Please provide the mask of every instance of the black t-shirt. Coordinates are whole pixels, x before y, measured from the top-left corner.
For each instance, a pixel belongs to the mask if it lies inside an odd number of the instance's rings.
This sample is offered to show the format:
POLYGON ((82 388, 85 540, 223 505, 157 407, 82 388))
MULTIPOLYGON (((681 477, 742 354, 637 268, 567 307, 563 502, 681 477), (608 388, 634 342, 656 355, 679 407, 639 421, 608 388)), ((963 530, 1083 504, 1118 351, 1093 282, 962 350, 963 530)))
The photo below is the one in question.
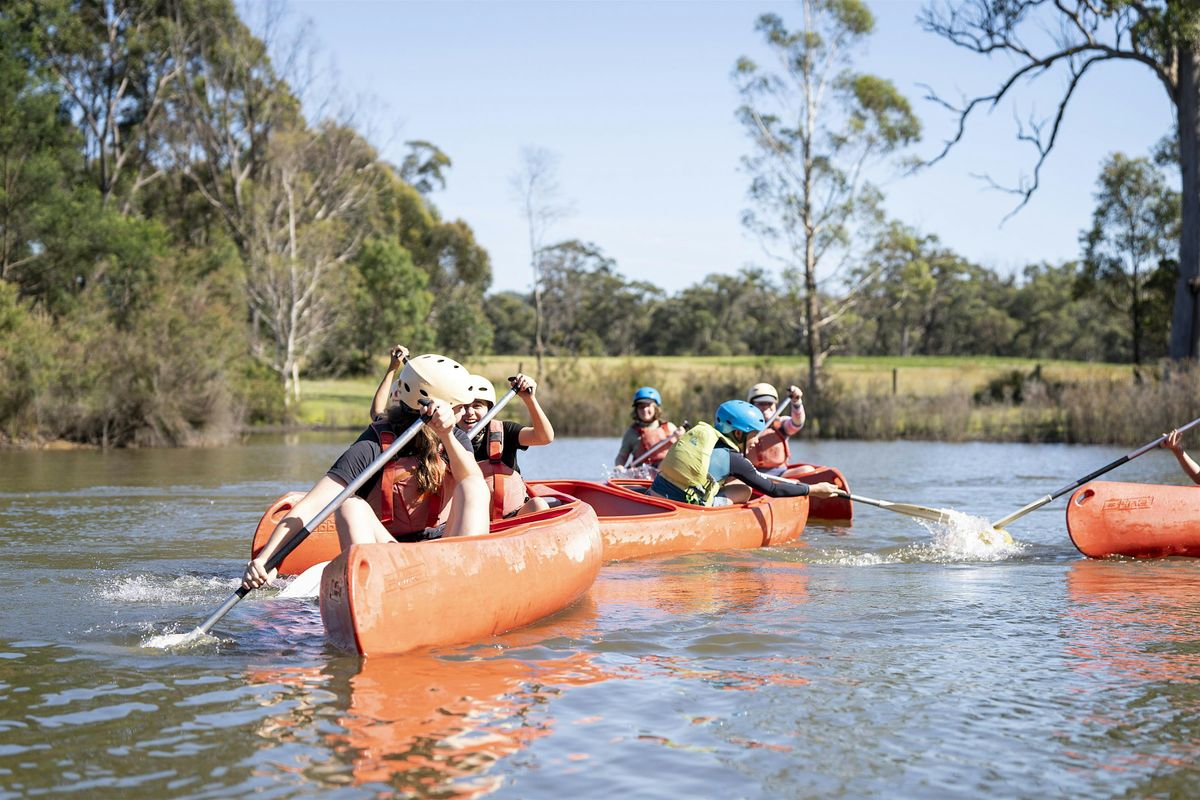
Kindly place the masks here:
MULTIPOLYGON (((528 446, 519 443, 519 435, 525 426, 511 421, 502 421, 503 435, 503 446, 501 456, 501 461, 516 472, 520 471, 517 462, 517 456, 518 450, 527 450, 528 446)), ((475 457, 477 461, 488 461, 487 427, 473 442, 475 457)))
MULTIPOLYGON (((347 485, 362 473, 382 452, 378 435, 374 427, 368 427, 358 438, 334 463, 327 472, 327 475, 337 478, 347 485)), ((378 470, 355 494, 364 499, 377 487, 381 479, 382 470, 378 470)), ((465 432, 455 426, 454 433, 455 437, 466 450, 470 451, 472 447, 471 443, 465 432)), ((399 455, 415 455, 414 448, 411 443, 401 450, 399 455)))

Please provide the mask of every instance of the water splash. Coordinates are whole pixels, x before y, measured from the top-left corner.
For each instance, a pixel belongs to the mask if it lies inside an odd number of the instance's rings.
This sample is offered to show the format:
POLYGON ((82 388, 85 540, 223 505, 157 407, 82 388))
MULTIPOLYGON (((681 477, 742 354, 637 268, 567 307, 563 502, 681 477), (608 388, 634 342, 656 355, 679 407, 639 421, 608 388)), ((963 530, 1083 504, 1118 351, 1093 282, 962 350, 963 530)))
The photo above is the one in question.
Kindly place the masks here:
POLYGON ((951 510, 946 510, 947 521, 941 523, 918 521, 932 536, 931 541, 918 543, 911 546, 915 560, 943 563, 962 561, 998 561, 1007 559, 1024 551, 1025 545, 1015 541, 1004 531, 995 529, 986 518, 951 510))
POLYGON ((215 595, 229 591, 237 586, 237 580, 227 577, 184 575, 167 577, 145 574, 138 574, 109 581, 101 585, 100 594, 104 599, 120 603, 141 603, 159 605, 197 604, 211 601, 215 595))
POLYGON ((169 632, 148 637, 139 644, 143 647, 154 649, 167 649, 175 651, 197 649, 222 642, 220 638, 207 633, 202 633, 198 627, 184 632, 169 632))
POLYGON ((947 563, 993 561, 1001 561, 1023 553, 1027 548, 1026 544, 1012 540, 1006 532, 994 529, 988 519, 951 510, 944 510, 945 522, 915 520, 931 535, 929 540, 916 542, 875 552, 855 552, 840 548, 800 551, 805 563, 859 567, 903 563, 947 563))
MULTIPOLYGON (((139 574, 119 578, 103 583, 99 590, 101 597, 112 602, 157 605, 205 604, 236 589, 240 582, 238 577, 183 575, 169 577, 147 574, 139 574)), ((277 578, 271 586, 259 589, 254 594, 263 597, 273 596, 288 599, 307 599, 316 597, 319 593, 321 568, 327 561, 298 576, 277 578)))

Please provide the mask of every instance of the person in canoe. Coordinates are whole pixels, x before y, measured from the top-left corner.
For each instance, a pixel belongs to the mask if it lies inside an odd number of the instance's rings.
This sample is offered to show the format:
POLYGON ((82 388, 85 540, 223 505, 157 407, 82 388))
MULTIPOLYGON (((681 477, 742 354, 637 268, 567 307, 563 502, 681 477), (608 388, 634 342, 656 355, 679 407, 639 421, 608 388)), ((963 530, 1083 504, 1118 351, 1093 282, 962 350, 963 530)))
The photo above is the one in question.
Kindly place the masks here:
POLYGON ((701 422, 689 429, 669 449, 650 488, 650 493, 672 500, 704 506, 724 505, 747 502, 751 497, 751 490, 773 497, 792 497, 797 496, 836 497, 840 491, 837 486, 825 482, 808 485, 791 479, 766 475, 756 470, 744 454, 748 438, 766 428, 766 420, 758 408, 746 401, 732 400, 718 406, 713 425, 701 422))
POLYGON ((389 351, 390 363, 373 397, 369 420, 373 423, 386 418, 389 408, 399 405, 399 384, 395 377, 409 357, 409 350, 404 346, 397 344, 389 351))
POLYGON ((275 570, 268 574, 264 564, 287 537, 298 530, 330 502, 399 436, 421 417, 426 423, 409 443, 352 497, 346 500, 333 515, 343 551, 353 544, 385 542, 414 542, 444 537, 484 534, 489 530, 489 491, 474 457, 470 440, 456 424, 471 398, 469 373, 460 364, 444 356, 429 354, 408 360, 399 376, 400 403, 389 410, 386 418, 370 425, 280 523, 258 555, 247 564, 242 585, 254 589, 273 579, 275 570))
MULTIPOLYGON (((631 459, 636 460, 675 432, 677 427, 663 418, 661 406, 662 402, 661 396, 657 389, 644 385, 636 391, 633 398, 632 423, 623 435, 619 451, 614 463, 619 467, 625 466, 631 459)), ((665 457, 669 447, 663 446, 653 453, 643 462, 651 466, 657 466, 665 457)))
MULTIPOLYGON (((472 441, 475 458, 491 491, 491 519, 506 518, 549 508, 547 500, 529 496, 517 463, 518 450, 551 444, 554 439, 553 427, 536 397, 537 383, 527 375, 519 374, 509 379, 510 385, 525 404, 532 424, 524 426, 516 422, 493 419, 472 441)), ((495 388, 488 378, 478 375, 471 375, 471 399, 458 426, 467 432, 478 423, 497 402, 495 388)))
POLYGON ((807 420, 803 402, 803 394, 799 387, 794 385, 789 387, 790 413, 775 419, 780 396, 774 386, 767 383, 757 383, 749 390, 747 400, 759 409, 767 422, 767 428, 747 438, 746 456, 756 469, 765 474, 778 476, 783 474, 790 458, 789 438, 799 433, 807 420))
POLYGON ((1186 453, 1182 445, 1182 433, 1176 429, 1163 435, 1167 437, 1160 446, 1172 451, 1183 470, 1194 483, 1200 484, 1200 465, 1186 453))

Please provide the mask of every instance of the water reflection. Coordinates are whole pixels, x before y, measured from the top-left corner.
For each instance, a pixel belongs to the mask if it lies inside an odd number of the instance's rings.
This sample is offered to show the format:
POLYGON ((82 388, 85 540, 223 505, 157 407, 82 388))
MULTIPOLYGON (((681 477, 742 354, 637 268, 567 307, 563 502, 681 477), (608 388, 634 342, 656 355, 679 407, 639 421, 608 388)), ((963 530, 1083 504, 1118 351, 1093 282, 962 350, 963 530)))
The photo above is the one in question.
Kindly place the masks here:
POLYGON ((553 700, 572 688, 602 682, 613 676, 600 667, 594 654, 573 647, 594 633, 598 607, 587 599, 549 621, 500 637, 488 644, 466 649, 425 651, 399 656, 334 661, 325 667, 295 667, 252 674, 255 683, 279 683, 296 688, 286 713, 263 724, 260 734, 274 740, 289 738, 294 730, 311 725, 324 696, 338 697, 336 727, 323 736, 326 749, 349 769, 332 780, 357 785, 382 784, 397 792, 467 799, 496 789, 502 778, 489 772, 498 761, 517 753, 554 730, 555 722, 549 707, 553 700), (347 673, 337 667, 351 662, 358 668, 347 673))
POLYGON ((1200 677, 1200 644, 1195 626, 1200 609, 1196 588, 1199 575, 1195 561, 1169 560, 1146 562, 1082 560, 1071 563, 1066 579, 1071 603, 1066 616, 1075 623, 1069 653, 1074 657, 1077 669, 1095 673, 1102 679, 1139 682, 1161 681, 1196 682, 1200 677))
POLYGON ((1200 638, 1195 631, 1200 605, 1196 592, 1197 563, 1191 560, 1171 559, 1151 562, 1081 560, 1071 564, 1067 578, 1071 606, 1067 611, 1071 634, 1067 651, 1075 669, 1096 683, 1077 690, 1093 697, 1094 711, 1079 721, 1079 733, 1065 738, 1065 755, 1081 769, 1140 776, 1130 789, 1130 796, 1196 796, 1200 781, 1195 765, 1200 753, 1200 638))

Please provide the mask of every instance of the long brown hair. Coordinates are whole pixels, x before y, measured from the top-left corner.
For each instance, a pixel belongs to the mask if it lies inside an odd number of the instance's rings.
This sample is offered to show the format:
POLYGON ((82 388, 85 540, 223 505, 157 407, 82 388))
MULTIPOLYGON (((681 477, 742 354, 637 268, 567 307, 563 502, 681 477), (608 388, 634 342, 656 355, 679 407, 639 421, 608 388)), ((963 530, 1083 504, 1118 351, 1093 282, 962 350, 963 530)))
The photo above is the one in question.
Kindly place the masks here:
MULTIPOLYGON (((416 472, 418 487, 424 492, 429 493, 440 491, 446 470, 446 464, 442 457, 441 444, 436 435, 428 426, 422 426, 410 444, 403 449, 402 454, 415 455, 419 461, 416 472)), ((393 406, 388 412, 387 421, 396 436, 400 435, 420 416, 402 405, 393 406)))

